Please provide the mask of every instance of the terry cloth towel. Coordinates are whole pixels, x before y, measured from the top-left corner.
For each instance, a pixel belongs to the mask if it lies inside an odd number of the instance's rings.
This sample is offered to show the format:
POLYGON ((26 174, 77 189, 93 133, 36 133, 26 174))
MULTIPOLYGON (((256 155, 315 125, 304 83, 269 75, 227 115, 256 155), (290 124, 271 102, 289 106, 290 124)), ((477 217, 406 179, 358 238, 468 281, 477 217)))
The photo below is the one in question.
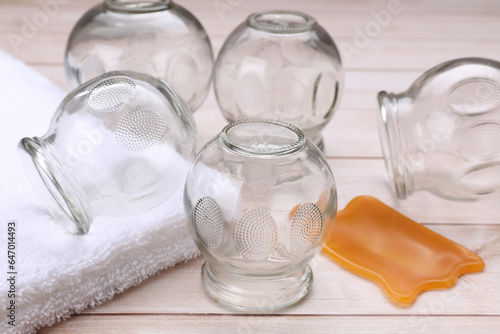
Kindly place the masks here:
POLYGON ((1 311, 0 333, 34 333, 37 329, 54 323, 112 298, 114 294, 136 285, 161 270, 197 256, 199 252, 190 237, 184 215, 181 189, 168 201, 143 215, 124 218, 96 218, 87 236, 76 236, 66 233, 63 228, 54 221, 32 188, 21 167, 16 150, 18 141, 23 137, 41 136, 45 133, 54 112, 65 94, 45 78, 29 67, 0 51, 0 108, 1 112, 0 133, 0 254, 4 254, 0 261, 0 303, 1 311), (8 261, 8 222, 15 222, 15 263, 11 269, 8 261), (15 327, 8 324, 12 300, 15 304, 15 327))

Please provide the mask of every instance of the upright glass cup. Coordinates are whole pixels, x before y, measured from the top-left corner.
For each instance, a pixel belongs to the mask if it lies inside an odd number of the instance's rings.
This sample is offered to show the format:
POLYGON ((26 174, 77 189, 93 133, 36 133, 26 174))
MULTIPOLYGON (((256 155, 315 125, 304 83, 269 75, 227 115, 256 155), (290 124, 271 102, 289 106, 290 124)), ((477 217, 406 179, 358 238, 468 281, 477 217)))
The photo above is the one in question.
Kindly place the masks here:
POLYGON ((125 70, 140 72, 164 79, 172 84, 194 112, 205 99, 211 82, 213 67, 213 54, 209 38, 202 25, 189 11, 169 0, 106 0, 87 11, 74 27, 67 43, 65 57, 65 67, 68 84, 72 89, 91 79, 108 71, 125 70))
POLYGON ((228 305, 245 310, 271 310, 289 305, 297 301, 307 293, 314 278, 308 262, 324 246, 332 229, 337 206, 337 196, 333 175, 323 155, 316 146, 306 139, 301 131, 293 125, 278 120, 262 119, 248 119, 232 123, 225 127, 220 134, 207 144, 192 164, 186 181, 184 197, 186 211, 192 236, 206 260, 202 270, 202 277, 206 290, 217 299, 228 305))
POLYGON ((293 124, 302 130, 306 136, 319 147, 323 147, 321 132, 338 107, 342 93, 344 76, 339 53, 333 40, 324 28, 311 16, 300 12, 277 10, 251 14, 247 20, 238 26, 226 40, 217 58, 214 79, 214 87, 218 103, 225 118, 231 122, 246 118, 266 118, 279 119, 293 124))
POLYGON ((380 92, 378 98, 380 107, 379 130, 386 165, 393 189, 399 198, 404 198, 418 190, 425 189, 449 199, 466 200, 494 197, 500 195, 500 63, 492 60, 477 58, 464 58, 446 62, 431 69, 418 78, 407 91, 399 94, 380 92))
POLYGON ((95 216, 124 216, 138 214, 154 207, 166 200, 183 185, 186 172, 193 157, 197 130, 191 112, 170 84, 145 74, 129 72, 109 72, 86 83, 69 93, 57 109, 47 133, 41 137, 24 138, 19 142, 20 157, 28 175, 41 198, 45 200, 52 214, 72 234, 86 234, 95 216))

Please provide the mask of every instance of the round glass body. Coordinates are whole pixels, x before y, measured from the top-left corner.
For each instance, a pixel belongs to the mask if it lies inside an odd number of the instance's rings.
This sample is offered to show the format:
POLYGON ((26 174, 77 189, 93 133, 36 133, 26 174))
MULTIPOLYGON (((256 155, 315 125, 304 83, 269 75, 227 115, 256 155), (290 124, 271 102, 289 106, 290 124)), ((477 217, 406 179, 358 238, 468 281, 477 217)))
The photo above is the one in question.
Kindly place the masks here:
POLYGON ((262 117, 282 120, 291 123, 300 128, 309 139, 322 148, 321 131, 333 115, 339 104, 343 88, 343 72, 340 55, 330 35, 310 16, 304 13, 288 11, 275 10, 250 15, 247 20, 237 27, 226 40, 218 56, 215 69, 214 84, 216 97, 223 114, 227 120, 231 122, 242 119, 262 117))
POLYGON ((207 290, 222 302, 238 308, 259 310, 279 308, 295 302, 306 294, 312 281, 312 273, 308 263, 315 254, 321 250, 332 229, 337 206, 337 197, 333 175, 323 155, 316 146, 306 139, 301 131, 292 125, 278 120, 262 119, 246 119, 229 124, 218 136, 208 143, 192 164, 185 184, 185 210, 188 215, 193 238, 206 259, 202 272, 203 281, 207 290))
POLYGON ((439 65, 426 72, 405 92, 398 94, 380 92, 378 96, 380 108, 379 131, 388 173, 395 192, 399 198, 405 198, 416 190, 425 189, 444 197, 452 199, 468 200, 498 196, 500 192, 500 63, 492 60, 477 58, 465 58, 450 61, 439 65))
POLYGON ((165 79, 172 84, 193 111, 197 109, 205 99, 210 85, 213 68, 213 54, 208 35, 198 20, 187 10, 169 0, 107 0, 89 10, 77 23, 71 33, 66 47, 65 62, 66 77, 70 88, 74 88, 90 79, 109 71, 118 70, 127 70, 145 73, 155 77, 165 79))
POLYGON ((166 200, 183 185, 185 175, 194 154, 197 131, 192 115, 183 101, 169 84, 146 74, 130 72, 110 72, 91 80, 69 93, 60 105, 53 118, 48 132, 40 138, 23 138, 19 144, 20 156, 27 173, 39 194, 47 203, 51 212, 71 233, 86 235, 95 216, 121 216, 137 214, 152 208, 166 200))

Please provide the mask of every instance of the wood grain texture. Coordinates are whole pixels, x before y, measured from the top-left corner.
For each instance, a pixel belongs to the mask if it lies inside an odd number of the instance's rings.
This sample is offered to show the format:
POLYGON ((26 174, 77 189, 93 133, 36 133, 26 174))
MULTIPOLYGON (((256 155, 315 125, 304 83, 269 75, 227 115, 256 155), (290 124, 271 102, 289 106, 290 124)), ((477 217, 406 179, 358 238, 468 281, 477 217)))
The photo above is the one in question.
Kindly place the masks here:
MULTIPOLYGON (((388 185, 376 127, 377 91, 402 92, 426 70, 446 60, 467 56, 500 58, 500 3, 496 0, 424 0, 420 1, 400 0, 402 8, 399 14, 391 16, 387 25, 369 39, 369 43, 350 55, 344 53, 344 64, 346 69, 345 90, 339 110, 324 131, 325 153, 336 178, 340 210, 356 195, 373 195, 416 221, 478 253, 486 263, 485 272, 461 277, 453 289, 427 292, 420 296, 412 307, 400 308, 393 305, 378 286, 343 269, 320 253, 312 262, 316 282, 307 297, 296 305, 273 314, 262 315, 237 313, 220 305, 205 294, 201 286, 200 273, 203 258, 180 264, 153 277, 102 305, 43 330, 39 333, 268 333, 297 332, 323 333, 329 332, 390 333, 448 332, 461 333, 497 333, 500 320, 500 211, 497 202, 456 202, 444 200, 426 192, 417 192, 406 200, 395 199, 388 185)), ((356 46, 357 32, 374 20, 374 13, 387 9, 389 0, 308 0, 243 0, 239 1, 219 0, 177 0, 200 19, 210 36, 216 55, 231 30, 252 12, 275 8, 287 8, 305 11, 316 17, 338 44, 356 46), (220 15, 215 8, 218 1, 230 5, 231 9, 220 15)), ((67 90, 63 67, 63 55, 69 32, 78 18, 99 0, 71 0, 59 6, 53 16, 22 44, 12 43, 13 34, 22 35, 26 22, 43 9, 37 0, 0 0, 0 47, 33 67, 56 83, 62 89, 67 90)), ((211 91, 204 105, 194 114, 199 130, 199 147, 218 133, 226 123, 218 109, 214 95, 211 91)))
MULTIPOLYGON (((462 315, 477 314, 500 315, 500 304, 495 300, 500 293, 499 284, 487 284, 500 279, 500 260, 498 238, 490 235, 500 233, 500 227, 482 227, 479 232, 475 226, 436 225, 430 228, 478 252, 487 262, 486 273, 466 275, 459 279, 455 287, 448 290, 425 292, 418 298, 413 306, 408 308, 401 308, 392 304, 381 288, 370 281, 359 277, 341 268, 321 253, 310 263, 314 272, 315 282, 310 292, 301 302, 291 307, 275 312, 275 314, 304 315, 337 315, 350 314, 359 315, 406 316, 418 314, 462 315)), ((206 295, 203 289, 200 276, 200 268, 204 261, 202 257, 185 264, 178 265, 173 269, 149 279, 147 283, 130 290, 98 308, 85 310, 84 314, 137 314, 148 313, 179 314, 183 313, 194 314, 232 314, 234 311, 214 301, 206 295)))
POLYGON ((191 315, 134 315, 126 317, 112 315, 102 316, 95 316, 79 315, 63 325, 38 331, 42 334, 79 333, 83 334, 98 333, 110 333, 122 334, 126 328, 126 333, 136 334, 171 333, 218 333, 292 333, 296 332, 305 333, 396 333, 470 333, 493 334, 498 333, 499 316, 440 316, 378 317, 351 315, 351 316, 258 316, 202 315, 195 317, 191 315), (457 323, 460 323, 460 329, 455 331, 457 323))

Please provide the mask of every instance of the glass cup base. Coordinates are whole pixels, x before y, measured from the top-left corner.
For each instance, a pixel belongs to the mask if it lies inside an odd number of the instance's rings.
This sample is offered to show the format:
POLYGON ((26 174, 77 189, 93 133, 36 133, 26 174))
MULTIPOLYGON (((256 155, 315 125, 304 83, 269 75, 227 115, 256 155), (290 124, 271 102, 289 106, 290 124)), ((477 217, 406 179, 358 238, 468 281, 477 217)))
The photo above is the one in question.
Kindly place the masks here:
POLYGON ((222 303, 234 308, 247 311, 269 311, 285 307, 294 304, 307 294, 313 282, 313 272, 308 264, 302 269, 287 275, 273 276, 259 276, 239 275, 232 273, 225 272, 205 261, 202 270, 202 278, 206 291, 222 303))

